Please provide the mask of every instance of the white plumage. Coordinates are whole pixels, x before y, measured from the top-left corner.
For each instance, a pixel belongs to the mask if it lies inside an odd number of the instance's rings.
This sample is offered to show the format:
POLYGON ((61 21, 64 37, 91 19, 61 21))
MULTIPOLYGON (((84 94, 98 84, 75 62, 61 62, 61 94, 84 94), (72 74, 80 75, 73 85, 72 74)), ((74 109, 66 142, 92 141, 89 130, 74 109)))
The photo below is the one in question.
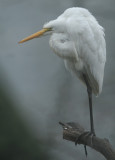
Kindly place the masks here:
POLYGON ((50 43, 50 46, 57 55, 64 59, 65 64, 66 68, 75 73, 82 82, 84 82, 83 74, 84 75, 85 75, 92 90, 95 95, 97 95, 101 93, 102 89, 104 72, 104 68, 106 60, 106 46, 104 36, 104 32, 103 27, 99 25, 99 24, 93 15, 86 9, 77 7, 73 7, 68 9, 56 19, 49 22, 44 25, 42 30, 33 34, 30 36, 20 41, 19 43, 22 43, 31 39, 39 37, 44 35, 51 34, 50 40, 49 45, 50 43))
POLYGON ((52 33, 50 40, 50 45, 54 52, 59 56, 64 59, 66 67, 67 68, 71 71, 72 71, 84 82, 83 76, 82 78, 83 73, 86 75, 91 86, 92 90, 95 95, 98 95, 102 90, 104 72, 104 68, 106 60, 106 47, 103 28, 102 28, 94 17, 87 9, 81 8, 75 7, 77 8, 70 8, 68 9, 61 15, 55 20, 51 21, 43 26, 45 27, 43 28, 50 28, 52 29, 51 33, 52 33))

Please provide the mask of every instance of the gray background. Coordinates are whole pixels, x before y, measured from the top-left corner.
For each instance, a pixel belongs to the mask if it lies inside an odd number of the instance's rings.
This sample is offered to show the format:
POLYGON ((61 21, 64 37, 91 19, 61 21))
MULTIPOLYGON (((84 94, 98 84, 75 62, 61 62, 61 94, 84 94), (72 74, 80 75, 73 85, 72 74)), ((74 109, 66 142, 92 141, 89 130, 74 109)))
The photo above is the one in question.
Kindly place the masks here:
MULTIPOLYGON (((104 84, 102 94, 97 98, 93 96, 94 119, 96 134, 100 137, 107 137, 115 148, 115 133, 114 135, 115 127, 115 99, 115 65, 114 61, 115 57, 114 48, 115 44, 115 35, 114 31, 115 27, 115 1, 113 0, 64 0, 15 0, 0 0, 0 74, 1 72, 0 83, 8 97, 13 102, 13 109, 17 111, 21 120, 28 127, 28 132, 32 134, 36 140, 40 138, 44 141, 44 145, 48 146, 48 150, 51 160, 71 160, 78 159, 85 160, 86 158, 84 153, 83 146, 75 147, 74 143, 62 140, 62 129, 57 122, 61 121, 66 122, 71 121, 78 122, 84 126, 88 131, 89 127, 89 110, 86 89, 76 77, 75 75, 71 75, 64 67, 63 60, 56 56, 50 48, 48 42, 50 37, 46 37, 39 39, 35 39, 24 44, 20 45, 18 43, 21 39, 37 31, 42 28, 43 24, 57 17, 66 9, 70 7, 77 6, 84 7, 90 10, 100 23, 105 29, 107 48, 107 60, 105 70, 104 84)), ((94 159, 95 160, 104 160, 104 157, 98 153, 88 148, 88 160, 94 159)))

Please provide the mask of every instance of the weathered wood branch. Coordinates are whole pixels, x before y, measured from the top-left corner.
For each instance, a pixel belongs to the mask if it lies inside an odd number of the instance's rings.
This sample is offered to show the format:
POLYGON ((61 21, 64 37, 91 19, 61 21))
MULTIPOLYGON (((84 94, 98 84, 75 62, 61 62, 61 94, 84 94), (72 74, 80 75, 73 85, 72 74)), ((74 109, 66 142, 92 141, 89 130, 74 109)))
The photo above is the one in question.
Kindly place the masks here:
MULTIPOLYGON (((108 160, 115 160, 115 150, 114 150, 109 142, 109 140, 105 138, 103 139, 93 136, 91 140, 91 137, 89 136, 85 136, 81 138, 79 142, 79 144, 82 144, 90 147, 95 150, 99 152, 108 160)), ((85 131, 83 127, 82 127, 77 123, 71 122, 65 123, 59 122, 59 123, 63 128, 63 139, 69 140, 70 141, 75 142, 80 135, 85 131)))

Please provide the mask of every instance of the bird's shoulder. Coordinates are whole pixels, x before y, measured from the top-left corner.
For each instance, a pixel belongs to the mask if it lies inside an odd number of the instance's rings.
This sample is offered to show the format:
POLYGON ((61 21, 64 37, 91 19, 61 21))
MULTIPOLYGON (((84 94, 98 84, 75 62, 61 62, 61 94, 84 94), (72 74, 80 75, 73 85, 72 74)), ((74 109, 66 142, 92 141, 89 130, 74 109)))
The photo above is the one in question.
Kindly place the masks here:
POLYGON ((66 29, 71 40, 72 41, 73 41, 75 47, 78 55, 79 56, 86 59, 87 62, 89 58, 99 59, 97 60, 101 63, 105 63, 106 59, 106 45, 104 36, 104 30, 102 26, 100 26, 96 19, 91 15, 87 18, 82 16, 83 17, 77 17, 75 18, 74 16, 70 18, 68 18, 66 25, 66 29))

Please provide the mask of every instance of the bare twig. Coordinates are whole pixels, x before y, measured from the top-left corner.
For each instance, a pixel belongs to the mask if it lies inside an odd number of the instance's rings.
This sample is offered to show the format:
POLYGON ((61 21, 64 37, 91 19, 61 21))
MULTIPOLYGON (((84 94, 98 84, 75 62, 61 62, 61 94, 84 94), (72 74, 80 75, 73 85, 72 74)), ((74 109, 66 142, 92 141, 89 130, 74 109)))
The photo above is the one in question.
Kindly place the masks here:
MULTIPOLYGON (((115 160, 115 150, 114 150, 109 142, 109 140, 105 138, 103 139, 99 138, 94 136, 93 138, 92 136, 92 141, 90 136, 86 137, 88 136, 85 136, 81 138, 79 142, 79 144, 81 144, 86 145, 99 152, 108 160, 115 160)), ((59 122, 59 123, 63 128, 63 139, 69 140, 70 141, 75 142, 80 135, 84 132, 84 128, 82 127, 77 123, 71 122, 65 123, 59 122)))

